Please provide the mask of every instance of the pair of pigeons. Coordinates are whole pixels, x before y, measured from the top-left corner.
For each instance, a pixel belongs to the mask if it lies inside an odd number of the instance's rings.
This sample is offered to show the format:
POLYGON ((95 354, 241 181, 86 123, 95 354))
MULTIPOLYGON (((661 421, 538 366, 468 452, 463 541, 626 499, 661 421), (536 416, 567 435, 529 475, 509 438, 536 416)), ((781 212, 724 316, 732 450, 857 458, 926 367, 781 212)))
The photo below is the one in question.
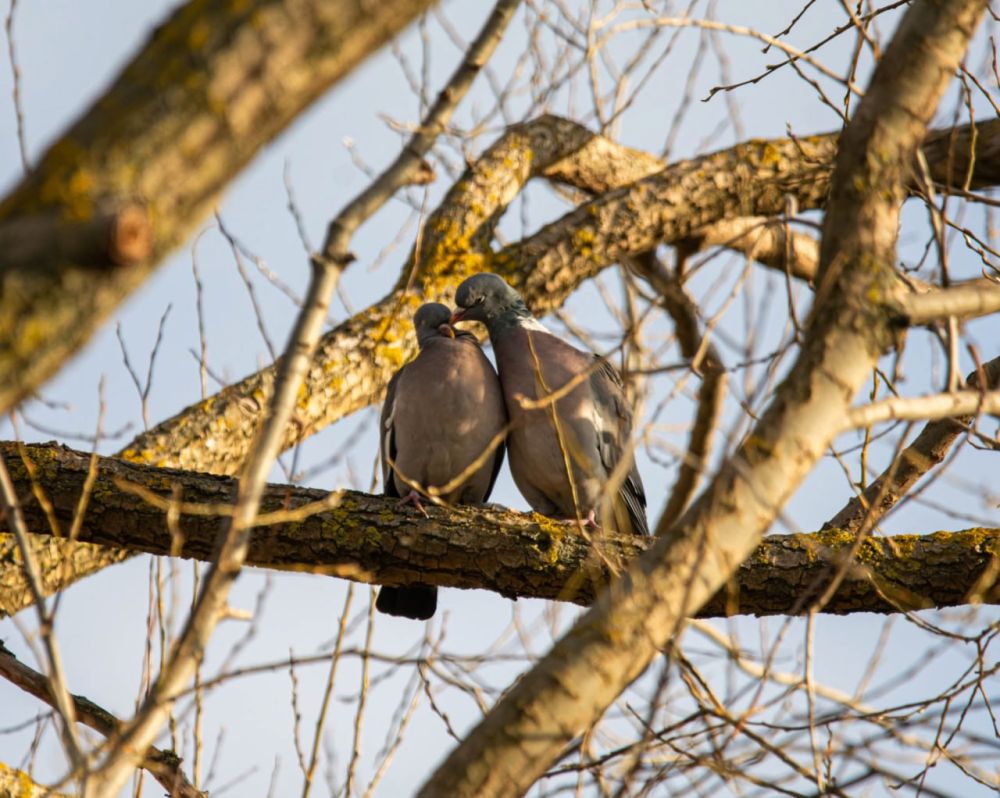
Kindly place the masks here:
MULTIPOLYGON (((384 493, 418 506, 430 487, 437 498, 452 504, 482 504, 488 499, 504 457, 504 436, 514 482, 535 512, 555 518, 581 520, 593 526, 608 525, 620 532, 648 536, 643 485, 630 448, 632 416, 618 372, 603 358, 578 350, 551 333, 534 318, 518 293, 497 275, 482 272, 467 279, 457 288, 455 313, 439 303, 423 304, 413 317, 420 350, 416 359, 401 368, 390 381, 379 424, 384 493), (461 319, 484 322, 493 346, 499 377, 472 334, 452 326, 461 319)), ((381 588, 376 607, 384 613, 418 619, 431 618, 436 608, 436 588, 424 584, 381 588)))

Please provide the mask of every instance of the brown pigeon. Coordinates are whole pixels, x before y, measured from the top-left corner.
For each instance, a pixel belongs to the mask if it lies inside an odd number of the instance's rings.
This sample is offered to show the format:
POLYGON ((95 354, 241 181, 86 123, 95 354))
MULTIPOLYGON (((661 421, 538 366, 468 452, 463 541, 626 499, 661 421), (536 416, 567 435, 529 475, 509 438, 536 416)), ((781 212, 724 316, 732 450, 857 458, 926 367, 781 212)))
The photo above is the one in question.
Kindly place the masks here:
MULTIPOLYGON (((418 309, 413 319, 420 349, 416 359, 402 367, 390 381, 380 417, 380 442, 384 493, 420 508, 429 488, 446 489, 438 498, 450 504, 484 504, 492 490, 505 453, 502 441, 483 460, 483 455, 506 426, 504 402, 496 373, 473 334, 456 330, 449 325, 450 309, 443 305, 429 302, 418 309)), ((434 586, 420 585, 381 588, 375 606, 384 613, 418 619, 431 618, 436 608, 437 590, 434 586)))
POLYGON ((510 423, 507 441, 512 476, 522 494, 534 510, 550 517, 582 519, 592 525, 607 524, 624 533, 648 535, 644 488, 628 445, 633 419, 620 376, 605 359, 578 350, 550 332, 534 318, 519 295, 499 276, 482 272, 463 281, 455 295, 459 308, 451 317, 452 324, 461 319, 485 323, 493 346, 510 423), (601 500, 610 481, 617 486, 615 495, 602 512, 601 500), (555 402, 537 401, 553 393, 561 396, 555 402))

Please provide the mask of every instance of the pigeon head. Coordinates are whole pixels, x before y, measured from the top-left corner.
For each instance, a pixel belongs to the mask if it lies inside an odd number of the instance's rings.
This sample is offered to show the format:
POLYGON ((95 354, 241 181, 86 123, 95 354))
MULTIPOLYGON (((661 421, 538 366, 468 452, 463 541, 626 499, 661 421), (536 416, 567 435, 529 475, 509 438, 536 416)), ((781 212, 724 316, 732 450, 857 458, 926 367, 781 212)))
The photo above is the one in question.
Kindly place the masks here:
POLYGON ((519 294, 497 275, 490 273, 480 273, 468 278, 459 285, 456 294, 456 303, 459 307, 451 317, 451 323, 461 320, 472 320, 482 322, 492 329, 495 323, 507 316, 531 316, 519 294))
POLYGON ((421 348, 434 338, 444 336, 451 338, 455 338, 455 332, 449 322, 451 311, 447 306, 439 303, 425 303, 419 307, 414 316, 413 321, 417 336, 418 343, 421 348))

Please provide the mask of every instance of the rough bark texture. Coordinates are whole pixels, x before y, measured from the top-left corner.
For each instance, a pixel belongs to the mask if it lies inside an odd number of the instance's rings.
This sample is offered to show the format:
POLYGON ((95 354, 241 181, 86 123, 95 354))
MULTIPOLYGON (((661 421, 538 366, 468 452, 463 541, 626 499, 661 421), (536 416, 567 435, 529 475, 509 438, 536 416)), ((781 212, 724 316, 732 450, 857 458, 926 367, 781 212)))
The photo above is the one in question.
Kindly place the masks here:
MULTIPOLYGON (((984 11, 985 0, 917 0, 906 13, 840 146, 825 219, 817 297, 802 352, 767 410, 739 450, 670 533, 662 537, 598 598, 595 604, 531 671, 517 682, 439 766, 420 791, 421 796, 521 796, 558 758, 566 746, 599 719, 619 694, 664 650, 687 616, 697 611, 726 583, 755 548, 784 503, 821 456, 890 335, 882 305, 893 286, 896 233, 906 172, 926 132, 926 127, 984 11)), ((652 230, 676 229, 675 203, 692 200, 668 186, 656 187, 654 177, 646 190, 664 204, 649 226, 599 244, 609 258, 635 242, 648 250, 652 230)), ((732 180, 717 178, 722 184, 738 182, 742 174, 787 179, 758 157, 746 173, 744 164, 733 164, 732 180)), ((628 206, 614 212, 602 197, 595 212, 602 224, 617 218, 619 231, 627 230, 632 214, 628 206)), ((705 178, 683 167, 677 177, 696 197, 703 196, 705 178)), ((550 228, 538 234, 555 247, 559 262, 570 252, 550 228)), ((778 200, 755 182, 735 196, 757 196, 763 202, 778 200)), ((646 197, 634 186, 622 190, 638 203, 646 197)), ((539 251, 536 264, 554 256, 539 251)), ((818 154, 810 141, 803 148, 818 154)))
MULTIPOLYGON (((431 0, 393 0, 372 6, 360 0, 276 0, 242 5, 206 0, 191 0, 160 27, 99 101, 50 148, 33 172, 0 203, 0 243, 7 256, 0 263, 0 407, 8 408, 36 388, 88 339, 100 321, 150 274, 155 266, 211 208, 225 184, 310 103, 431 4, 431 0)), ((54 591, 127 556, 120 552, 52 539, 32 541, 47 590, 54 591)), ((0 535, 0 572, 5 583, 23 578, 10 566, 16 546, 9 535, 0 535)), ((242 430, 247 446, 255 418, 242 430)))
MULTIPOLYGON (((291 446, 340 418, 379 400, 390 376, 415 353, 411 315, 423 301, 450 301, 457 285, 472 272, 488 270, 505 276, 539 314, 555 309, 585 280, 626 256, 640 254, 656 244, 706 237, 717 245, 736 235, 738 246, 747 230, 701 230, 719 221, 748 215, 784 213, 787 195, 795 197, 801 210, 820 208, 827 193, 838 138, 832 134, 771 141, 755 140, 702 158, 667 166, 651 155, 615 144, 568 120, 547 116, 510 129, 466 172, 430 218, 416 267, 406 267, 397 290, 327 333, 316 356, 295 421, 287 430, 286 445, 291 446), (540 176, 599 195, 526 240, 493 252, 488 248, 492 230, 503 211, 530 178, 540 176)), ((246 453, 253 426, 273 389, 274 366, 252 375, 142 434, 122 454, 129 460, 157 465, 235 474, 246 453)), ((935 180, 945 186, 970 169, 971 137, 967 127, 936 131, 923 148, 935 180)), ((1000 119, 978 126, 972 183, 977 187, 1000 185, 1000 119), (998 161, 982 160, 995 151, 998 161)), ((784 240, 772 232, 761 243, 761 259, 771 265, 781 265, 784 240)))
POLYGON ((27 773, 0 762, 0 798, 67 798, 64 793, 52 791, 33 782, 27 773))
POLYGON ((0 265, 0 411, 6 410, 42 384, 92 333, 113 308, 143 281, 168 251, 179 244, 212 206, 220 192, 266 143, 279 134, 304 108, 430 5, 430 0, 390 0, 373 4, 355 0, 268 0, 252 3, 191 0, 162 25, 101 98, 48 149, 35 170, 0 203, 0 225, 8 229, 47 215, 73 226, 85 226, 93 217, 114 216, 138 201, 147 207, 152 226, 151 246, 140 261, 123 262, 110 248, 105 257, 71 258, 57 245, 42 259, 4 260, 0 265))
MULTIPOLYGON (((294 420, 285 433, 288 447, 348 414, 378 401, 390 376, 416 352, 410 317, 422 301, 450 300, 455 287, 469 274, 485 268, 504 275, 519 287, 531 306, 540 313, 558 306, 583 280, 659 236, 664 242, 725 243, 740 233, 733 246, 746 251, 746 226, 733 227, 728 220, 760 212, 783 213, 785 191, 797 196, 800 209, 815 207, 826 194, 837 139, 832 134, 796 140, 756 141, 668 168, 652 155, 616 144, 568 120, 547 116, 511 128, 466 172, 428 221, 421 251, 403 271, 399 286, 383 300, 345 321, 324 336, 309 373, 294 420), (536 175, 601 195, 528 240, 493 253, 488 246, 494 224, 525 183, 536 175), (601 240, 616 224, 640 223, 635 240, 606 245, 601 240), (696 202, 670 188, 683 178, 697 190, 696 202), (561 245, 563 249, 546 254, 549 245, 561 245), (628 188, 631 182, 647 179, 641 186, 628 188), (660 207, 661 196, 674 204, 660 207)), ((236 473, 247 452, 255 425, 273 390, 276 367, 269 367, 194 405, 137 437, 120 455, 135 462, 227 474, 236 473)), ((972 187, 1000 185, 1000 119, 978 125, 973 158, 971 129, 964 127, 933 132, 923 148, 934 179, 943 186, 962 183, 972 169, 972 187)), ((124 558, 124 553, 47 538, 36 543, 47 590, 56 590, 124 558)), ((783 235, 771 229, 752 256, 782 269, 783 235)), ((0 580, 10 585, 22 579, 19 567, 9 572, 15 547, 11 536, 0 535, 0 580)), ((815 269, 803 269, 795 275, 811 279, 815 269)), ((804 260, 810 244, 803 242, 804 260)))
MULTIPOLYGON (((590 543, 572 527, 532 514, 488 510, 428 508, 428 516, 398 509, 392 499, 345 491, 337 508, 255 529, 247 561, 258 566, 333 575, 364 582, 398 584, 416 580, 445 587, 488 589, 508 597, 535 597, 589 604, 611 576, 610 569, 621 570, 650 546, 648 541, 608 534, 590 543)), ((1000 550, 1000 531, 976 528, 963 532, 897 536, 867 541, 841 590, 824 610, 831 613, 888 612, 963 604, 973 592, 985 603, 1000 603, 1000 588, 991 581, 994 553, 1000 550)), ((163 508, 149 503, 136 489, 141 488, 162 498, 210 508, 227 505, 236 481, 231 478, 130 464, 102 457, 79 539, 148 553, 210 559, 216 544, 220 522, 218 515, 179 513, 174 539, 163 508)), ((821 592, 855 538, 834 530, 822 533, 766 537, 754 555, 741 566, 734 580, 701 609, 699 616, 786 614, 821 592)), ((68 530, 89 470, 91 456, 53 444, 20 446, 2 442, 0 448, 22 500, 28 527, 45 535, 49 517, 34 496, 41 489, 62 529, 68 530), (24 459, 32 463, 34 484, 24 459)), ((329 497, 324 491, 274 484, 267 489, 261 512, 293 510, 329 497)), ((27 599, 22 588, 0 585, 0 612, 16 611, 27 599)))

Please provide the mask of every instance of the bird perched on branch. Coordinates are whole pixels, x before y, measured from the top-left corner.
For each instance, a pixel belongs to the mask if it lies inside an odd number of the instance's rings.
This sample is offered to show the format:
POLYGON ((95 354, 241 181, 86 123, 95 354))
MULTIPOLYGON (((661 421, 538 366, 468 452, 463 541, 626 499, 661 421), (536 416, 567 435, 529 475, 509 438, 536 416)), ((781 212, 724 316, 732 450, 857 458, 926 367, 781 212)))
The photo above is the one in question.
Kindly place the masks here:
POLYGON ((632 415, 619 374, 604 358, 578 350, 547 330, 531 313, 518 293, 497 275, 482 272, 467 279, 457 289, 456 302, 459 307, 449 321, 473 320, 485 323, 492 343, 510 424, 507 442, 511 472, 518 488, 534 510, 547 516, 582 520, 592 525, 609 525, 620 532, 648 536, 644 490, 630 446, 632 415))
MULTIPOLYGON (((455 329, 449 324, 450 309, 438 303, 427 303, 419 308, 413 318, 420 350, 416 358, 401 368, 389 382, 380 420, 380 448, 384 493, 422 509, 421 499, 432 496, 450 504, 481 504, 489 497, 504 457, 505 406, 496 373, 473 334, 455 329)), ((381 588, 375 606, 384 613, 418 619, 430 618, 436 609, 437 589, 424 584, 381 588)))

